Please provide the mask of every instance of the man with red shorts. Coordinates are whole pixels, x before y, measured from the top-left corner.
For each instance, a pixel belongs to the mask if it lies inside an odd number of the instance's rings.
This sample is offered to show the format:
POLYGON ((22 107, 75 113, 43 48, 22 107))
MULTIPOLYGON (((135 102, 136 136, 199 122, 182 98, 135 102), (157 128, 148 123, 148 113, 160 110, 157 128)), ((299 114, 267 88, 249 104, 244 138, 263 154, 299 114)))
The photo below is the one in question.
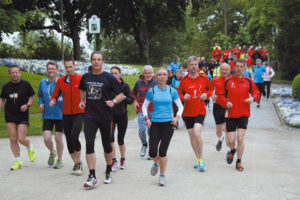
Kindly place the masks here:
POLYGON ((238 59, 235 64, 235 73, 230 77, 226 79, 224 89, 225 87, 225 94, 227 99, 226 106, 228 110, 226 122, 227 133, 230 150, 227 154, 227 163, 230 164, 233 162, 234 155, 237 150, 237 154, 236 168, 239 172, 244 170, 241 161, 244 150, 244 138, 248 123, 248 119, 250 116, 250 104, 254 102, 259 100, 260 93, 255 84, 250 78, 244 76, 243 73, 245 67, 244 60, 238 59), (237 149, 235 147, 235 141, 237 137, 237 149), (250 97, 249 92, 251 95, 250 97))

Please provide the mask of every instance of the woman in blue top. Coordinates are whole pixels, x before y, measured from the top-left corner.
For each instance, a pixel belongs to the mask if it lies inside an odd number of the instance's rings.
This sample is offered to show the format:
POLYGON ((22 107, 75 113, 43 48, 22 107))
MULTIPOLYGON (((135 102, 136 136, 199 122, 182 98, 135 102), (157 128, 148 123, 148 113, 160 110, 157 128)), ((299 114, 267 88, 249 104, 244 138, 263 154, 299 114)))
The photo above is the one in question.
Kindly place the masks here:
POLYGON ((173 135, 174 130, 173 128, 177 123, 183 111, 183 107, 178 95, 177 91, 173 88, 166 85, 166 82, 168 77, 167 70, 160 68, 156 73, 156 78, 158 82, 156 86, 148 91, 146 98, 142 106, 143 114, 145 118, 147 126, 150 127, 150 135, 149 133, 150 141, 149 140, 150 146, 149 152, 151 159, 155 162, 151 169, 151 175, 154 176, 157 174, 159 166, 160 168, 159 186, 166 186, 165 177, 165 171, 167 163, 167 152, 170 141, 173 135), (152 121, 150 121, 148 116, 147 109, 151 101, 153 101, 153 106, 152 121), (173 117, 172 112, 172 103, 173 101, 177 104, 178 110, 176 117, 173 117))

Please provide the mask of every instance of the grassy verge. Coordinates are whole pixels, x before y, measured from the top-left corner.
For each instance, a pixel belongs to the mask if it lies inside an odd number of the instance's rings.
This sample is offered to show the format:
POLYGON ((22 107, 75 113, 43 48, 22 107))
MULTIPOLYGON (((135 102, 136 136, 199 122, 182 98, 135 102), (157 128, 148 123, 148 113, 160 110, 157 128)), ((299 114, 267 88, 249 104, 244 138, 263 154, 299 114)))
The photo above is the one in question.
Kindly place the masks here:
MULTIPOLYGON (((25 72, 21 72, 21 78, 30 82, 36 94, 35 95, 35 101, 33 105, 31 106, 30 111, 30 125, 28 128, 28 134, 26 135, 41 135, 42 126, 41 113, 38 106, 38 100, 37 93, 40 80, 44 78, 45 76, 38 75, 32 74, 25 72)), ((2 90, 3 85, 7 83, 10 79, 8 75, 8 68, 4 66, 0 66, 0 90, 2 90)), ((4 107, 0 113, 0 138, 8 137, 8 134, 4 118, 4 107)), ((124 76, 123 78, 125 82, 129 84, 131 89, 133 88, 135 83, 138 79, 140 75, 137 75, 133 76, 124 76)), ((128 116, 130 120, 136 116, 135 110, 134 110, 132 105, 128 105, 128 116)), ((134 67, 135 67, 141 70, 142 72, 142 65, 128 65, 134 67)))

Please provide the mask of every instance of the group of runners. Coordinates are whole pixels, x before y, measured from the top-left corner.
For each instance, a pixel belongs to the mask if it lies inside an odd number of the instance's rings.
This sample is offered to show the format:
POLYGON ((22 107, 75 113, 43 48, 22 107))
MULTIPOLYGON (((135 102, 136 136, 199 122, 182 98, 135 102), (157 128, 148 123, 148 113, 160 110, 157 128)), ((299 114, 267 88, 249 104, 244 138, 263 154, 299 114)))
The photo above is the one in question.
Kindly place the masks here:
MULTIPOLYGON (((121 69, 116 66, 112 67, 110 73, 103 71, 104 55, 100 52, 92 52, 91 57, 91 71, 81 76, 75 73, 75 62, 71 59, 64 60, 66 76, 58 77, 58 65, 54 62, 47 62, 47 69, 48 77, 43 79, 40 83, 38 91, 40 109, 43 113, 43 128, 44 142, 49 151, 48 165, 56 169, 63 167, 62 155, 63 151, 62 132, 65 136, 68 151, 74 163, 72 174, 77 175, 83 175, 83 169, 79 136, 83 125, 86 144, 86 159, 89 172, 88 178, 84 183, 84 188, 95 188, 98 184, 95 171, 96 159, 94 147, 96 135, 99 128, 106 164, 104 184, 112 183, 112 172, 118 169, 126 169, 125 153, 126 149, 124 139, 128 123, 127 110, 127 104, 133 104, 138 116, 138 131, 142 147, 139 155, 153 161, 150 172, 154 177, 160 170, 159 181, 159 186, 166 186, 167 151, 175 129, 177 128, 178 120, 182 117, 186 127, 195 156, 195 163, 193 167, 204 173, 206 169, 203 153, 202 129, 206 113, 205 101, 211 97, 214 102, 213 112, 216 124, 216 131, 218 139, 216 146, 217 151, 221 150, 224 138, 223 131, 226 132, 226 145, 228 149, 226 156, 227 163, 231 164, 237 151, 236 170, 243 171, 242 159, 244 148, 244 138, 250 114, 250 104, 260 99, 260 92, 252 79, 243 75, 245 68, 245 62, 240 59, 236 59, 233 71, 227 63, 222 63, 220 67, 220 76, 213 78, 212 83, 205 74, 199 72, 199 61, 197 57, 191 55, 187 60, 187 66, 188 70, 175 88, 168 85, 168 70, 160 67, 155 74, 151 65, 143 66, 143 73, 131 92, 129 85, 121 77, 121 69), (116 125, 118 132, 117 139, 121 157, 119 163, 116 158, 116 148, 114 142, 114 132, 116 125), (51 133, 55 125, 55 131, 56 151, 51 138, 51 133), (147 131, 149 139, 147 141, 147 131)), ((34 102, 34 91, 29 82, 21 80, 21 73, 18 66, 9 66, 9 74, 11 81, 4 85, 1 92, 0 109, 5 105, 5 119, 10 137, 10 143, 11 149, 16 159, 15 163, 11 166, 11 170, 22 168, 23 163, 20 157, 20 143, 27 147, 29 159, 32 163, 36 159, 34 147, 26 137, 26 131, 29 124, 29 108, 34 102)))

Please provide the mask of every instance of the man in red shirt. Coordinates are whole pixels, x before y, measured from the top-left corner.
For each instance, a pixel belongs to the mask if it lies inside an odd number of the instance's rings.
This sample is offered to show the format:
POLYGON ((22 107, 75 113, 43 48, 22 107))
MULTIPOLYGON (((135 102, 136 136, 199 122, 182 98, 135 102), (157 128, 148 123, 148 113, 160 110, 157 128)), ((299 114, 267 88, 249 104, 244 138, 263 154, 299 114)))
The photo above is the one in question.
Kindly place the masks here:
POLYGON ((248 68, 252 68, 254 64, 252 58, 247 54, 246 54, 244 59, 243 59, 248 68))
POLYGON ((62 106, 63 120, 63 127, 66 139, 68 150, 71 157, 74 163, 74 165, 72 173, 75 175, 82 175, 83 171, 82 172, 81 151, 81 144, 79 139, 80 133, 82 128, 83 120, 82 114, 84 113, 84 109, 79 109, 80 97, 80 92, 79 87, 81 76, 75 73, 75 64, 74 60, 70 59, 64 59, 64 66, 66 71, 66 75, 61 77, 57 80, 55 88, 51 98, 50 105, 51 107, 55 105, 61 93, 63 98, 62 106))
POLYGON ((216 59, 218 61, 219 61, 222 55, 222 53, 220 49, 221 48, 216 47, 213 51, 212 53, 212 57, 216 59))
POLYGON ((220 72, 221 76, 217 77, 215 77, 212 81, 212 89, 214 89, 214 95, 213 93, 212 98, 215 102, 213 108, 213 113, 216 125, 216 134, 218 138, 218 142, 216 146, 216 151, 220 151, 222 147, 222 143, 224 139, 222 135, 222 130, 225 125, 225 119, 226 103, 226 99, 224 91, 224 86, 226 78, 229 76, 230 72, 230 67, 227 63, 223 63, 220 67, 220 72))
POLYGON ((265 46, 264 46, 262 50, 259 51, 262 57, 262 62, 263 62, 267 60, 268 52, 265 46))
POLYGON ((233 60, 229 62, 231 70, 231 74, 235 73, 234 72, 234 67, 237 60, 238 59, 236 55, 234 55, 233 58, 233 60))
POLYGON ((178 91, 181 100, 184 104, 183 118, 190 137, 191 144, 195 154, 196 158, 196 163, 193 167, 198 168, 203 172, 206 168, 206 166, 202 158, 203 158, 202 152, 203 150, 203 141, 201 135, 201 131, 206 113, 205 105, 204 100, 208 100, 212 93, 211 84, 207 76, 203 74, 198 73, 199 68, 198 64, 197 57, 191 55, 188 59, 188 64, 189 74, 183 77, 180 83, 178 91))
POLYGON ((227 49, 223 51, 223 58, 226 63, 228 63, 229 53, 230 53, 229 49, 227 49))
POLYGON ((226 79, 224 89, 225 87, 225 94, 227 99, 226 106, 228 110, 226 122, 228 140, 231 151, 227 153, 227 163, 230 164, 233 162, 234 155, 236 151, 237 153, 236 169, 240 171, 244 171, 241 161, 244 150, 244 138, 248 123, 248 119, 250 116, 250 104, 254 102, 259 100, 260 94, 257 88, 255 83, 250 78, 243 76, 243 72, 245 68, 244 61, 239 59, 235 64, 235 74, 230 77, 226 79), (237 135, 237 150, 235 147, 236 133, 237 135), (250 97, 249 92, 251 95, 250 97))
POLYGON ((237 58, 240 58, 241 53, 241 49, 239 45, 240 44, 237 44, 235 49, 233 49, 233 54, 237 56, 237 58))

